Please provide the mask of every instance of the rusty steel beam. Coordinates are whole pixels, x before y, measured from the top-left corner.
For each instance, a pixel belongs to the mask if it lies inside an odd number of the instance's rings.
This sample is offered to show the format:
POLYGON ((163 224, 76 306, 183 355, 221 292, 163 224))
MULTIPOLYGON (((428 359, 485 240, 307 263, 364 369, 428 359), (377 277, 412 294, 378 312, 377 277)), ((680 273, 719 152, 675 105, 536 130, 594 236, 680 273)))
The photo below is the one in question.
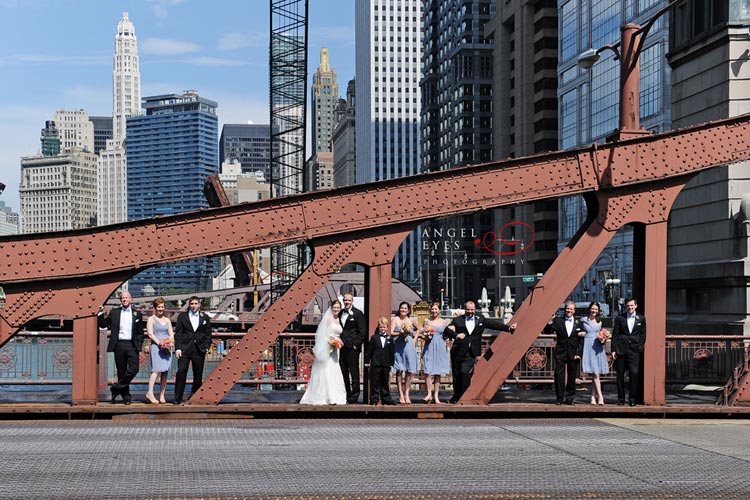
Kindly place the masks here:
MULTIPOLYGON (((669 133, 570 150, 339 189, 77 231, 0 238, 0 283, 6 290, 6 306, 0 313, 0 346, 25 322, 41 315, 60 314, 77 319, 92 316, 119 284, 145 267, 208 255, 306 241, 317 251, 313 263, 287 294, 281 304, 264 315, 237 353, 223 361, 194 400, 217 403, 275 335, 280 332, 330 274, 346 263, 357 262, 376 267, 388 264, 401 241, 420 222, 434 218, 467 213, 532 200, 581 193, 596 193, 601 208, 598 220, 585 227, 576 246, 565 251, 518 312, 516 321, 525 326, 508 346, 502 336, 493 345, 493 351, 503 353, 478 366, 477 378, 464 399, 486 402, 496 379, 482 374, 490 369, 504 371, 508 363, 514 364, 528 344, 526 329, 536 330, 542 314, 530 312, 531 303, 537 301, 534 311, 553 311, 583 273, 584 262, 598 254, 616 229, 631 222, 648 220, 650 224, 667 220, 636 215, 643 210, 669 213, 673 191, 684 184, 686 175, 719 164, 750 159, 750 114, 669 133), (201 236, 184 243, 185 230, 201 236)), ((369 291, 384 285, 378 281, 367 286, 369 291)), ((370 314, 388 314, 374 309, 370 314)))
POLYGON ((647 257, 646 273, 653 273, 646 280, 646 285, 651 288, 641 302, 649 304, 648 334, 644 355, 647 365, 644 399, 647 404, 664 404, 664 354, 666 318, 666 222, 673 203, 680 191, 692 176, 682 176, 639 186, 633 186, 614 191, 601 191, 596 193, 596 203, 589 203, 589 214, 596 214, 596 218, 591 217, 561 253, 516 312, 511 321, 519 324, 514 336, 499 335, 490 346, 491 356, 487 359, 480 359, 475 369, 471 385, 461 399, 459 404, 485 404, 489 402, 563 301, 604 249, 619 228, 627 224, 642 223, 647 225, 646 238, 647 249, 654 250, 653 257, 647 257), (654 230, 648 229, 653 224, 654 230))
MULTIPOLYGON (((312 241, 314 255, 312 263, 284 294, 282 299, 273 303, 258 321, 210 374, 201 387, 190 399, 187 404, 218 404, 270 344, 274 341, 336 271, 346 263, 359 262, 378 269, 390 264, 401 243, 418 224, 400 226, 396 231, 384 229, 369 232, 368 236, 361 235, 350 239, 330 238, 312 241)), ((368 288, 388 289, 390 294, 391 277, 389 273, 368 274, 368 288)), ((370 323, 380 315, 390 315, 390 296, 386 306, 376 303, 365 311, 370 323)))

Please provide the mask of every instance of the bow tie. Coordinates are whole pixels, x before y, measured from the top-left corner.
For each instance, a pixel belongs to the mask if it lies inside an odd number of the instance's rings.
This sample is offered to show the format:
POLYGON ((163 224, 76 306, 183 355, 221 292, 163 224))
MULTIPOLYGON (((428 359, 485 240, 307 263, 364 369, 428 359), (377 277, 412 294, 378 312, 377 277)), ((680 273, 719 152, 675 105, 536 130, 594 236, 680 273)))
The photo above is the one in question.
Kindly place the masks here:
POLYGON ((130 308, 126 308, 124 307, 120 309, 123 311, 121 312, 129 312, 131 311, 130 308))
POLYGON ((387 338, 387 334, 381 333, 378 335, 383 338, 387 338))
POLYGON ((347 314, 351 314, 351 311, 349 309, 345 309, 344 308, 343 313, 347 314))
POLYGON ((630 319, 636 319, 636 315, 628 315, 627 318, 630 319))
POLYGON ((566 321, 571 322, 575 321, 574 320, 574 318, 566 318, 566 321))
POLYGON ((473 316, 467 316, 466 319, 466 321, 474 321, 475 319, 475 317, 473 316))

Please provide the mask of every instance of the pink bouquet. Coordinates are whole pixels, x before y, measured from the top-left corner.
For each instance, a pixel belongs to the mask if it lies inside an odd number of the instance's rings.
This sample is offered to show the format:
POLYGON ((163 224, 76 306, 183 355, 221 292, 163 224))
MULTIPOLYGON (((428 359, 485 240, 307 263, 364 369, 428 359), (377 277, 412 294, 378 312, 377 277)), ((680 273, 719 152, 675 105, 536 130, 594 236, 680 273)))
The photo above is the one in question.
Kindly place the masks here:
POLYGON ((435 332, 435 328, 430 324, 428 323, 422 327, 422 333, 425 338, 432 338, 435 332))
POLYGON ((607 342, 607 341, 611 339, 611 335, 609 331, 603 328, 598 332, 597 336, 598 340, 603 344, 607 342))
POLYGON ((168 338, 163 340, 159 343, 159 348, 162 350, 167 351, 171 351, 171 350, 174 346, 174 342, 173 340, 168 338))
POLYGON ((331 336, 329 339, 328 343, 333 347, 331 348, 336 348, 340 349, 344 345, 342 340, 337 336, 331 336))

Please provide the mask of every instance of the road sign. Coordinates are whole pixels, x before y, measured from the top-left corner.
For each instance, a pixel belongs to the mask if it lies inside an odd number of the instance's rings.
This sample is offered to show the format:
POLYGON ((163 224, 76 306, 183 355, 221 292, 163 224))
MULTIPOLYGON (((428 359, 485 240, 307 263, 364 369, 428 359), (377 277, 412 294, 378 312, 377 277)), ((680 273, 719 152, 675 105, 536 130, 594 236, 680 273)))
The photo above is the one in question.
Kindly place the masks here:
POLYGON ((532 276, 524 276, 523 278, 523 282, 535 282, 536 280, 536 276, 530 275, 532 276))

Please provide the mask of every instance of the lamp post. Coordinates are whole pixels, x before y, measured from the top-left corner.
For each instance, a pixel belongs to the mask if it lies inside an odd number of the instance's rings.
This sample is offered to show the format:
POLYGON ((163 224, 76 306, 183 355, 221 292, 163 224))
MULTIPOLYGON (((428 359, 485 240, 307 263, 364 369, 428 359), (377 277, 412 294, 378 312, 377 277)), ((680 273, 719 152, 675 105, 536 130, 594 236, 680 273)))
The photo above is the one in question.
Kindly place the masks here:
POLYGON ((611 50, 620 61, 619 131, 613 138, 620 139, 651 133, 640 127, 640 61, 639 57, 644 47, 644 41, 655 21, 683 0, 673 0, 648 20, 644 26, 632 23, 627 24, 621 27, 621 41, 615 44, 603 46, 597 49, 590 48, 582 53, 578 59, 578 64, 585 69, 590 69, 598 60, 602 51, 611 50))

